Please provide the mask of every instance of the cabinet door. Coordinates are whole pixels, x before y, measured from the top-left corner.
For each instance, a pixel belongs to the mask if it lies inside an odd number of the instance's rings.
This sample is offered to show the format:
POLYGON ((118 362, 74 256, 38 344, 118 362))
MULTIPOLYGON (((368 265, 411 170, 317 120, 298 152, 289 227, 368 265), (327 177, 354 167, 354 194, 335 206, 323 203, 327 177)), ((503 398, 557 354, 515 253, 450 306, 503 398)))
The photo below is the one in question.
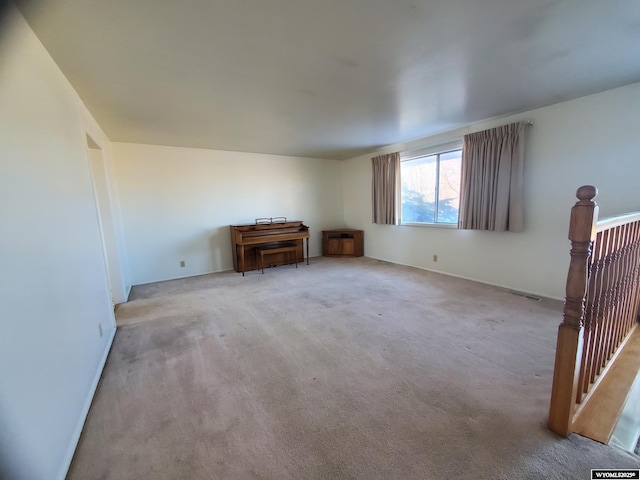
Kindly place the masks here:
POLYGON ((327 247, 327 255, 339 255, 341 252, 341 239, 339 238, 328 238, 326 243, 327 247))
POLYGON ((342 255, 354 255, 355 249, 355 243, 353 238, 345 238, 341 239, 341 241, 342 245, 341 252, 342 255))

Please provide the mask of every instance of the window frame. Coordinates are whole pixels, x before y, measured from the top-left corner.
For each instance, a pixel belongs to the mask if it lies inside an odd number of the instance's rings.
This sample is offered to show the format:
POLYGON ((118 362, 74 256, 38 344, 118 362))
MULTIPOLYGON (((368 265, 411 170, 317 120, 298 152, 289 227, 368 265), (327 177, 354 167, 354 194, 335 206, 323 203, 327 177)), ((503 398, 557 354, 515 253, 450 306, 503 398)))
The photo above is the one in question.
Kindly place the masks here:
POLYGON ((435 199, 435 222, 405 222, 402 215, 402 188, 398 188, 399 225, 404 226, 437 227, 435 228, 458 228, 458 222, 452 223, 437 222, 439 201, 440 181, 440 155, 456 151, 460 151, 462 157, 463 142, 460 140, 453 142, 439 145, 431 147, 415 149, 407 151, 401 152, 400 179, 400 185, 402 185, 402 163, 430 156, 437 156, 436 163, 436 170, 435 174, 436 178, 435 199))

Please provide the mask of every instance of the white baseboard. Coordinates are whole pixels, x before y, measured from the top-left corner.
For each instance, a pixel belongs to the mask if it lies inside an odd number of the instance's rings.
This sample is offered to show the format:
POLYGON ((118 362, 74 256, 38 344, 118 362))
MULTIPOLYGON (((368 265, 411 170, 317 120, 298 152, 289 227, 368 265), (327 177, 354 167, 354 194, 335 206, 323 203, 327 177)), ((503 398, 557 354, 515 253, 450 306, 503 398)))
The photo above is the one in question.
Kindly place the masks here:
POLYGON ((58 474, 56 478, 59 480, 64 480, 66 477, 84 426, 90 408, 109 353, 116 333, 115 324, 104 350, 104 351, 97 370, 88 393, 86 400, 76 426, 72 435, 65 455, 58 474))
POLYGON ((372 258, 390 263, 411 267, 444 275, 462 279, 510 290, 516 290, 523 293, 554 300, 564 301, 564 298, 549 295, 536 292, 522 290, 518 288, 482 280, 475 278, 456 274, 417 265, 401 263, 381 258, 373 257, 368 258, 372 258))

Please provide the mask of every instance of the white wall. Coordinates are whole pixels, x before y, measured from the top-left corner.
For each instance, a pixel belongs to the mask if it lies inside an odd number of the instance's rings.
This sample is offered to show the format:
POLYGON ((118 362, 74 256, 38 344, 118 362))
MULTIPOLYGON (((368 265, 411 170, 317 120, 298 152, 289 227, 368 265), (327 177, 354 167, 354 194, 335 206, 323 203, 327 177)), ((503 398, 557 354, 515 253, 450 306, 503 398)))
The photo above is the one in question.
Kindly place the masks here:
POLYGON ((284 216, 291 220, 303 220, 311 229, 310 256, 321 255, 320 230, 343 227, 343 205, 340 161, 176 147, 113 143, 116 180, 123 213, 124 232, 128 251, 132 282, 136 284, 233 269, 229 225, 250 223, 259 217, 284 216), (180 259, 186 262, 186 268, 179 267, 180 259))
POLYGON ((3 24, 0 72, 0 213, 2 227, 0 237, 0 478, 38 480, 63 479, 70 462, 115 329, 115 323, 110 301, 86 147, 86 132, 107 147, 108 142, 60 71, 17 11, 10 9, 11 21, 3 24), (99 324, 104 331, 100 337, 99 324))
POLYGON ((461 138, 464 134, 519 120, 532 120, 536 123, 529 129, 525 169, 525 231, 520 233, 479 232, 431 227, 385 226, 371 224, 371 154, 346 161, 343 165, 345 222, 348 227, 365 229, 365 255, 393 262, 425 268, 551 297, 563 298, 569 257, 569 246, 567 238, 569 211, 575 200, 575 191, 580 185, 591 184, 599 188, 600 217, 640 210, 640 83, 512 116, 473 125, 469 127, 404 144, 395 145, 382 149, 382 153, 446 143, 461 138), (432 254, 438 254, 438 263, 432 261, 432 254))

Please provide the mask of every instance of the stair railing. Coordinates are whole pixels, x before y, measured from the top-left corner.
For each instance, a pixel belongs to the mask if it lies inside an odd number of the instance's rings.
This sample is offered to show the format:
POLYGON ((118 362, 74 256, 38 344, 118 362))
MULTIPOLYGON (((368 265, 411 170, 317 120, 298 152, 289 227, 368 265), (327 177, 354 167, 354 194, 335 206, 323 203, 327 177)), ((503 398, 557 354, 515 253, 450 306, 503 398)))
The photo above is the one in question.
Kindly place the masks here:
POLYGON ((581 186, 576 193, 578 200, 571 210, 569 233, 571 259, 567 279, 563 321, 559 327, 548 425, 551 430, 563 436, 568 436, 577 412, 587 402, 637 324, 640 300, 640 213, 627 214, 598 221, 598 207, 593 200, 598 193, 594 186, 581 186))

